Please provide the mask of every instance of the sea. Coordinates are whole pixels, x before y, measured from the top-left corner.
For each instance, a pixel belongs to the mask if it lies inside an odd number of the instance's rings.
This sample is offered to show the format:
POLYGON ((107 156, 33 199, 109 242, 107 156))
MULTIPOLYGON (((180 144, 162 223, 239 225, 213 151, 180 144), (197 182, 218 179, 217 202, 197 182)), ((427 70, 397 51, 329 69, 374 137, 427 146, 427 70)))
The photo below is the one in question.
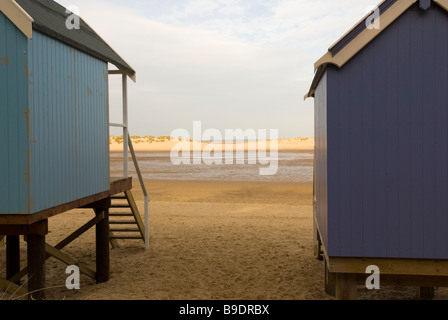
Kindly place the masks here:
MULTIPOLYGON (((265 155, 251 155, 247 153, 241 154, 234 153, 230 158, 224 156, 220 159, 212 158, 203 158, 201 154, 197 157, 190 154, 189 158, 171 159, 169 152, 144 152, 136 154, 139 167, 144 179, 157 180, 204 181, 233 181, 256 182, 276 182, 309 183, 313 181, 313 165, 314 153, 309 151, 279 151, 277 155, 270 156, 269 152, 265 155)), ((119 176, 123 171, 123 153, 112 153, 110 157, 111 174, 119 176)), ((129 174, 137 179, 136 171, 131 157, 129 159, 129 174)))

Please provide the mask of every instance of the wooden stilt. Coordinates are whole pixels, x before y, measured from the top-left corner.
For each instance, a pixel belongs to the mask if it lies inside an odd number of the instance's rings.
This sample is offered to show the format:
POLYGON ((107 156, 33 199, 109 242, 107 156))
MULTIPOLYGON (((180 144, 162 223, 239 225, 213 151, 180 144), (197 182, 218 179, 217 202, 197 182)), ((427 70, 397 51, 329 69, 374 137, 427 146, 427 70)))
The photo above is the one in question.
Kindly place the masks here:
POLYGON ((325 278, 324 276, 325 281, 324 286, 325 284, 325 293, 329 295, 334 297, 336 295, 335 290, 335 286, 333 281, 333 284, 330 284, 329 277, 329 272, 326 259, 325 258, 324 268, 325 278))
POLYGON ((110 266, 109 229, 109 209, 95 209, 95 214, 104 214, 104 218, 99 222, 97 223, 96 228, 96 282, 99 283, 107 282, 109 280, 110 272, 110 266))
POLYGON ((420 299, 429 300, 434 299, 435 297, 435 288, 433 287, 419 287, 418 290, 418 292, 420 299))
POLYGON ((336 297, 337 300, 356 300, 357 298, 357 286, 356 275, 352 274, 338 273, 336 276, 336 285, 335 289, 336 297))
MULTIPOLYGON (((9 281, 14 275, 20 271, 20 237, 17 235, 6 236, 6 277, 9 281)), ((18 280, 16 283, 18 284, 18 280)))
POLYGON ((45 257, 46 253, 45 248, 45 235, 28 235, 27 239, 28 243, 28 250, 27 254, 28 262, 28 284, 29 300, 41 300, 45 299, 45 257))

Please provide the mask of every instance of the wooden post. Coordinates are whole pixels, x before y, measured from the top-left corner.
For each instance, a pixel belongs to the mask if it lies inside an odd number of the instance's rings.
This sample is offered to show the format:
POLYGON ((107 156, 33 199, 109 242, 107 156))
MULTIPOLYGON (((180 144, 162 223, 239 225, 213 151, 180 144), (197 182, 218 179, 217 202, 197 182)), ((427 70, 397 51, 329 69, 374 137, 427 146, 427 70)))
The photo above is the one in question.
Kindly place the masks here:
POLYGON ((357 298, 357 289, 356 274, 352 274, 338 273, 336 276, 336 285, 335 289, 336 297, 337 300, 356 300, 357 298))
POLYGON ((96 282, 99 283, 108 282, 110 275, 110 258, 109 243, 110 239, 109 234, 109 209, 95 209, 95 213, 98 214, 104 213, 104 217, 101 221, 97 223, 96 228, 96 282))
POLYGON ((27 249, 28 272, 28 290, 29 294, 28 299, 33 300, 41 300, 45 299, 45 262, 46 258, 45 243, 45 236, 48 231, 48 220, 44 220, 34 224, 29 228, 30 232, 27 235, 27 243, 28 251, 27 249))
POLYGON ((331 284, 330 282, 329 277, 329 272, 327 264, 327 260, 325 258, 324 267, 324 277, 325 293, 329 295, 334 297, 336 295, 335 291, 335 287, 334 280, 331 284))
POLYGON ((6 236, 6 277, 9 281, 12 277, 20 271, 20 235, 12 235, 10 236, 6 236))
POLYGON ((435 288, 433 287, 419 287, 418 289, 419 298, 425 300, 431 300, 435 298, 435 288))
POLYGON ((128 177, 129 176, 128 167, 128 149, 129 145, 128 140, 129 136, 128 117, 128 94, 127 79, 127 75, 123 73, 122 77, 123 105, 123 167, 124 165, 123 171, 124 177, 128 177))

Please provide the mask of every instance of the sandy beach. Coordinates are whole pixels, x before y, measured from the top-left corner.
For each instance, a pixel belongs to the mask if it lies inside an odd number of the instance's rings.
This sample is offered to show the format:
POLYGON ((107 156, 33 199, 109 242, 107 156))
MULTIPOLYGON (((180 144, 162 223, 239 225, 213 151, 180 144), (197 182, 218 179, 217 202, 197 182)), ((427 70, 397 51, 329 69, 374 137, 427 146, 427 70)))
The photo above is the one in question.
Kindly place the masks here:
MULTIPOLYGON (((151 195, 150 214, 151 247, 146 251, 142 242, 135 240, 120 241, 120 248, 111 249, 111 276, 109 282, 98 285, 87 276, 81 275, 81 290, 68 291, 65 287, 65 265, 53 258, 47 259, 47 299, 54 300, 214 300, 330 300, 334 298, 325 294, 323 284, 323 263, 314 259, 312 249, 312 185, 295 183, 214 182, 200 181, 145 181, 151 195)), ((47 243, 55 244, 94 216, 90 210, 74 210, 50 219, 47 243)), ((95 233, 92 229, 63 250, 91 268, 95 268, 95 233)), ((407 287, 386 287, 374 292, 359 287, 359 299, 415 299, 416 289, 407 287)), ((136 185, 134 191, 141 212, 143 212, 142 193, 136 185)), ((436 299, 448 299, 448 293, 446 289, 436 289, 436 299)), ((22 247, 22 261, 26 258, 25 243, 22 247)), ((1 259, 1 276, 4 276, 4 259, 1 259)), ((4 257, 4 248, 0 248, 0 254, 4 257)))

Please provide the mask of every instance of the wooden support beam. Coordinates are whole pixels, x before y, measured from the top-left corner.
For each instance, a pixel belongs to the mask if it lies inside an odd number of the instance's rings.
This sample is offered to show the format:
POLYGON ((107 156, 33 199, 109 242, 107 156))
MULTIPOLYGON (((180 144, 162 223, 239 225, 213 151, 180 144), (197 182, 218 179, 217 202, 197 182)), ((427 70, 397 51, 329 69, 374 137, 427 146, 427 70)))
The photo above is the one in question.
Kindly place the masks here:
POLYGON ((93 227, 104 218, 104 212, 101 212, 101 213, 97 215, 92 219, 63 240, 56 245, 54 247, 59 250, 61 250, 79 237, 93 227))
POLYGON ((418 287, 418 294, 420 299, 427 300, 431 300, 435 298, 435 288, 433 287, 418 287))
POLYGON ((14 283, 0 278, 0 289, 4 290, 12 295, 12 299, 19 299, 28 295, 28 292, 25 288, 14 283))
POLYGON ((89 205, 90 204, 110 197, 117 194, 123 193, 124 191, 132 189, 132 177, 124 178, 111 179, 110 189, 101 193, 77 200, 33 214, 27 215, 16 215, 12 214, 8 215, 0 215, 0 234, 9 234, 11 235, 24 234, 32 232, 27 230, 26 227, 35 223, 74 209, 89 205), (20 225, 16 230, 11 230, 8 228, 12 228, 12 225, 20 225), (7 233, 2 233, 6 229, 7 233))
POLYGON ((324 266, 324 282, 325 290, 326 294, 327 294, 334 297, 336 295, 335 290, 335 283, 333 275, 335 275, 329 273, 327 265, 327 261, 325 259, 324 266))
POLYGON ((14 236, 31 234, 40 235, 46 235, 48 232, 48 224, 42 223, 44 224, 38 222, 30 224, 17 224, 19 225, 13 224, 10 225, 6 224, 0 224, 0 234, 3 234, 7 236, 14 236))
POLYGON ((121 75, 126 74, 126 72, 121 70, 109 70, 108 73, 110 75, 121 75))
POLYGON ((116 238, 115 240, 115 236, 113 232, 109 232, 110 243, 111 243, 113 249, 114 247, 114 249, 119 247, 119 243, 118 242, 116 238))
POLYGON ((95 271, 92 270, 86 266, 81 264, 75 259, 64 253, 52 246, 47 244, 45 244, 45 249, 48 254, 63 262, 68 265, 75 265, 79 267, 80 272, 81 272, 86 275, 93 279, 96 279, 96 275, 95 271))
MULTIPOLYGON (((385 274, 380 276, 381 287, 388 286, 398 286, 421 287, 448 287, 448 276, 427 276, 405 275, 391 275, 385 274)), ((369 275, 364 273, 365 274, 356 274, 356 281, 359 286, 365 286, 366 280, 369 275)), ((326 280, 328 284, 332 285, 336 285, 336 273, 328 272, 326 276, 326 280)))
POLYGON ((109 209, 111 206, 111 198, 109 197, 102 199, 81 207, 81 208, 98 209, 109 209))
POLYGON ((356 300, 357 298, 357 288, 356 275, 354 274, 338 273, 336 276, 336 284, 335 289, 336 299, 339 300, 356 300))
MULTIPOLYGON (((16 235, 12 236, 6 236, 6 279, 9 280, 16 274, 20 271, 20 236, 16 235)), ((18 285, 18 281, 13 281, 16 282, 18 285)))
POLYGON ((5 247, 5 235, 0 235, 0 248, 5 247))
POLYGON ((28 264, 28 290, 29 294, 28 299, 33 300, 41 300, 45 299, 45 235, 36 235, 32 234, 27 236, 28 246, 27 256, 28 264))
POLYGON ((374 258, 351 258, 329 257, 328 267, 330 272, 337 273, 349 273, 364 274, 368 265, 375 265, 379 267, 382 276, 387 274, 394 275, 436 276, 448 276, 448 260, 415 259, 404 259, 374 258))
MULTIPOLYGON (((94 226, 103 219, 104 215, 101 214, 96 216, 91 220, 53 247, 56 249, 61 250, 64 248, 94 226)), ((28 267, 26 267, 12 277, 9 281, 17 282, 26 275, 28 271, 28 267)), ((95 272, 90 270, 85 270, 88 275, 92 277, 92 272, 95 272)), ((52 256, 47 249, 46 260, 52 256)), ((49 247, 48 243, 46 248, 46 249, 50 248, 49 247)), ((95 279, 95 277, 92 278, 95 279)))
POLYGON ((110 275, 110 257, 109 240, 110 242, 109 233, 109 209, 101 210, 95 209, 95 213, 98 215, 100 214, 104 214, 104 218, 96 224, 96 282, 99 283, 108 282, 110 275))

